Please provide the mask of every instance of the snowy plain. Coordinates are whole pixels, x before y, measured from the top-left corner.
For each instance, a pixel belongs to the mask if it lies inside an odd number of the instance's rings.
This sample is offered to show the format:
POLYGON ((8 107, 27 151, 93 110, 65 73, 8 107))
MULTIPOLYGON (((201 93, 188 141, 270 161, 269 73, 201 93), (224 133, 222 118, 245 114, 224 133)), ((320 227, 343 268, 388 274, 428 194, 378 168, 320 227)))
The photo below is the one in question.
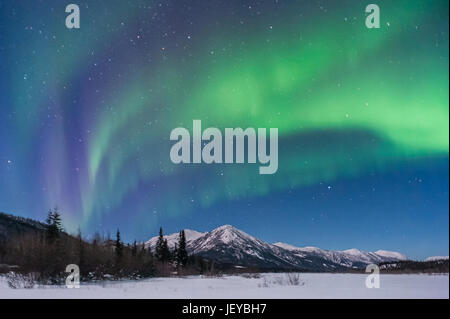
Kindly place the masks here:
POLYGON ((268 298, 272 299, 337 298, 353 298, 357 299, 374 298, 398 298, 402 299, 415 298, 449 298, 449 274, 435 274, 431 275, 421 274, 382 274, 380 278, 380 288, 367 289, 365 285, 366 275, 360 274, 300 273, 298 277, 299 281, 298 285, 289 284, 288 274, 276 273, 265 273, 256 278, 248 278, 241 276, 226 276, 213 278, 200 276, 193 276, 181 278, 155 278, 136 281, 106 281, 95 283, 82 283, 79 289, 69 289, 64 286, 41 286, 29 289, 14 289, 9 287, 5 277, 0 277, 0 299, 17 298, 85 298, 89 299, 94 298, 102 299, 107 298, 139 298, 162 299, 235 299, 246 298, 261 299, 268 298))

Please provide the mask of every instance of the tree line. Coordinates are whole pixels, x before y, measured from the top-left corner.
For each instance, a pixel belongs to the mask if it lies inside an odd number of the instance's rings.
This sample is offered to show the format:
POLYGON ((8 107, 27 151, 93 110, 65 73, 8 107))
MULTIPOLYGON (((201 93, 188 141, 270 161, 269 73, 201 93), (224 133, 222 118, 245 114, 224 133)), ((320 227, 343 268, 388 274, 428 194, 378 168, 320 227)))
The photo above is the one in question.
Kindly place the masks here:
POLYGON ((77 264, 80 269, 80 280, 92 280, 130 278, 136 279, 154 276, 161 276, 199 274, 209 272, 213 267, 211 262, 202 258, 188 255, 186 247, 186 238, 184 230, 180 231, 178 241, 174 249, 170 249, 164 236, 162 226, 159 231, 159 236, 154 251, 143 243, 139 243, 135 241, 131 244, 124 243, 121 238, 120 229, 117 230, 115 239, 96 233, 90 241, 84 238, 79 230, 77 235, 71 235, 64 231, 61 215, 57 208, 48 212, 44 231, 26 232, 0 242, 0 264, 17 266, 14 271, 26 274, 33 274, 37 281, 48 283, 62 283, 67 275, 64 271, 67 264, 77 264))

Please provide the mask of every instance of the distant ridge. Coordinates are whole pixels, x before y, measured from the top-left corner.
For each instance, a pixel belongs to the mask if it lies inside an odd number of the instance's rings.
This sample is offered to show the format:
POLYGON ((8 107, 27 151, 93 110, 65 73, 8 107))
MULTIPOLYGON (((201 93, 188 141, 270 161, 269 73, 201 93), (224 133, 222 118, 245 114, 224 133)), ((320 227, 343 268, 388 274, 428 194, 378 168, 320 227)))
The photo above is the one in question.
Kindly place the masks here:
POLYGON ((12 215, 0 212, 0 241, 8 239, 13 237, 19 235, 32 232, 40 232, 44 231, 46 226, 42 223, 38 221, 27 218, 12 215))
POLYGON ((445 260, 449 260, 449 256, 432 256, 427 258, 426 257, 425 261, 430 261, 445 260))
MULTIPOLYGON (((185 230, 187 241, 187 248, 189 253, 216 261, 220 263, 246 267, 253 267, 273 269, 298 269, 310 271, 338 271, 358 268, 364 268, 367 264, 408 260, 406 256, 397 252, 382 250, 374 252, 366 252, 355 249, 340 251, 325 250, 315 247, 297 247, 284 243, 269 244, 230 225, 223 225, 209 232, 203 233, 192 230, 185 230)), ((178 233, 165 236, 170 247, 173 248, 178 240, 178 233)), ((158 237, 153 237, 144 244, 154 250, 158 237)))

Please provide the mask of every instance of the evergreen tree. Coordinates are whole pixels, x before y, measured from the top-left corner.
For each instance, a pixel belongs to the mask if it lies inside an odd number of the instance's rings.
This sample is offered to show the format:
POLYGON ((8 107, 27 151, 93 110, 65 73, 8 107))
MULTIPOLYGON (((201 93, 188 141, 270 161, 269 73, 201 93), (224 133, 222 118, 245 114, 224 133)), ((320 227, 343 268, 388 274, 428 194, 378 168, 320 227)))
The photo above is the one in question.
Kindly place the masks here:
POLYGON ((160 227, 159 237, 155 248, 155 256, 159 261, 164 262, 170 261, 171 257, 170 251, 168 245, 167 239, 164 238, 163 234, 162 227, 160 227))
POLYGON ((173 259, 177 264, 178 262, 178 247, 176 242, 175 245, 171 255, 172 255, 173 259))
POLYGON ((48 212, 46 220, 46 225, 48 235, 49 234, 53 232, 53 213, 51 209, 48 212))
POLYGON ((46 227, 47 239, 52 243, 55 239, 59 238, 60 234, 63 230, 62 225, 62 221, 60 213, 59 213, 57 208, 54 208, 54 210, 49 210, 46 220, 46 227))
POLYGON ((164 239, 162 227, 160 227, 159 233, 159 237, 156 244, 155 251, 155 257, 160 261, 164 261, 165 257, 164 255, 165 253, 164 244, 165 240, 164 239))
POLYGON ((55 207, 53 211, 53 223, 54 227, 58 233, 64 232, 63 231, 61 215, 59 212, 57 207, 55 207))
POLYGON ((188 258, 188 256, 186 248, 186 239, 184 230, 181 230, 179 234, 179 238, 178 247, 176 255, 177 264, 180 266, 185 266, 187 262, 188 258))
POLYGON ((116 261, 119 262, 121 261, 123 254, 123 243, 121 242, 121 238, 119 229, 118 228, 116 235, 115 247, 116 261))
POLYGON ((165 239, 163 243, 162 252, 162 257, 161 261, 166 262, 171 260, 171 254, 168 245, 167 239, 165 239))

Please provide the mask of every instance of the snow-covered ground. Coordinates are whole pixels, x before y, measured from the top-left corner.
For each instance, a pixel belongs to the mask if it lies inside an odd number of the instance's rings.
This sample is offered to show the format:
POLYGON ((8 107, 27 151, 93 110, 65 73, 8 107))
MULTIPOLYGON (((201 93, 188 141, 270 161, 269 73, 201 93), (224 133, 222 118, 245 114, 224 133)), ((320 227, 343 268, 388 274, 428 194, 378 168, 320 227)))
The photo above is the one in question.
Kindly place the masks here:
POLYGON ((380 275, 380 288, 367 289, 365 285, 366 275, 362 274, 350 274, 304 273, 299 275, 300 281, 298 285, 289 284, 288 274, 261 274, 259 278, 247 278, 240 276, 227 276, 216 278, 212 278, 197 276, 182 278, 156 278, 137 281, 107 281, 100 283, 81 283, 80 289, 68 289, 64 286, 45 286, 29 289, 13 289, 9 287, 5 277, 0 277, 0 299, 9 298, 188 298, 192 299, 199 298, 228 298, 232 299, 247 298, 287 298, 291 299, 302 298, 449 298, 449 278, 448 274, 427 275, 423 274, 403 275, 380 275))

